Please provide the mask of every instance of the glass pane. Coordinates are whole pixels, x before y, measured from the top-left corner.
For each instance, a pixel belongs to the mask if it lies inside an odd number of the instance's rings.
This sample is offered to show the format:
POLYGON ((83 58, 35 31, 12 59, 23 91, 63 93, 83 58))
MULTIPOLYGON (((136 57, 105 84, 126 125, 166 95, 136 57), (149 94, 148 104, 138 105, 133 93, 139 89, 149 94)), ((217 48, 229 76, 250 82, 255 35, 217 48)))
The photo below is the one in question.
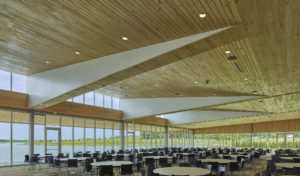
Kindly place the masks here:
POLYGON ((86 151, 94 152, 94 127, 93 129, 94 125, 94 120, 86 120, 86 151))
POLYGON ((14 123, 13 126, 13 164, 16 165, 24 164, 24 156, 28 154, 29 154, 29 124, 22 124, 14 123))
POLYGON ((84 142, 83 137, 84 139, 84 128, 82 127, 74 127, 74 149, 75 151, 73 152, 83 152, 84 142))
POLYGON ((44 125, 34 125, 34 153, 36 154, 40 154, 40 156, 44 156, 45 151, 44 144, 44 132, 45 130, 44 125))
POLYGON ((49 127, 59 127, 60 121, 60 117, 58 116, 50 115, 46 115, 46 126, 49 127))
POLYGON ((105 95, 104 96, 104 107, 107 108, 111 108, 112 103, 111 100, 112 102, 111 96, 105 95))
POLYGON ((0 89, 9 90, 9 91, 11 90, 10 77, 10 72, 5 72, 7 71, 0 70, 0 89))
POLYGON ((27 81, 26 83, 27 78, 26 76, 13 73, 12 76, 12 91, 24 93, 26 93, 26 85, 27 81))
POLYGON ((101 151, 102 153, 103 149, 103 130, 102 128, 98 128, 97 126, 96 133, 96 151, 101 151))
POLYGON ((0 166, 3 166, 10 165, 10 123, 6 123, 0 122, 0 155, 0 166))
POLYGON ((79 96, 73 98, 73 102, 78 103, 84 104, 83 103, 83 95, 79 95, 79 96))
POLYGON ((45 152, 53 154, 55 156, 59 155, 58 154, 58 143, 59 137, 58 139, 59 131, 57 130, 53 130, 47 129, 47 151, 45 152))
POLYGON ((61 145, 62 153, 67 154, 65 153, 69 153, 71 157, 73 153, 72 150, 72 127, 68 126, 62 126, 61 129, 61 145))
POLYGON ((113 109, 119 110, 119 98, 114 97, 112 98, 113 104, 113 109))
POLYGON ((292 133, 287 133, 286 136, 287 134, 286 139, 286 145, 287 149, 293 149, 293 140, 294 134, 292 133))
POLYGON ((111 151, 112 149, 112 129, 105 129, 105 150, 111 151))
POLYGON ((85 94, 85 99, 83 100, 85 100, 84 104, 90 105, 94 105, 94 92, 89 92, 85 94))
POLYGON ((95 93, 95 106, 102 107, 104 106, 103 101, 103 94, 101 94, 95 93))

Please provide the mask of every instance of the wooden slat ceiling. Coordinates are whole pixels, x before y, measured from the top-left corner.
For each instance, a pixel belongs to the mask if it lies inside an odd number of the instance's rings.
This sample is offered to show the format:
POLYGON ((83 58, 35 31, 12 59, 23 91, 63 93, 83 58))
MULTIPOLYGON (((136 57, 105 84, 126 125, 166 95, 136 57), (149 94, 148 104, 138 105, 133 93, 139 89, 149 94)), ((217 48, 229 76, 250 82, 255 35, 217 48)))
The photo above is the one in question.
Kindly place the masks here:
MULTIPOLYGON (((76 95, 103 87, 100 91, 124 98, 172 97, 185 96, 224 96, 253 95, 253 91, 266 96, 261 102, 255 100, 215 106, 210 109, 221 110, 272 112, 277 119, 296 118, 299 114, 300 70, 300 14, 300 0, 265 0, 261 1, 249 0, 156 0, 138 0, 118 1, 114 0, 92 1, 14 1, 1 1, 1 19, 0 52, 0 69, 8 70, 28 75, 55 68, 103 56, 191 35, 227 26, 236 25, 235 29, 193 44, 185 48, 176 50, 145 63, 116 74, 53 100, 48 104, 54 104, 76 95), (237 60, 232 61, 226 60, 229 55, 237 56, 237 60), (198 18, 199 13, 207 13, 207 18, 198 18), (129 37, 128 41, 121 40, 122 36, 129 37), (78 50, 80 55, 73 54, 78 50), (231 54, 225 54, 228 49, 231 54), (51 60, 50 64, 44 63, 51 60)), ((234 124, 260 120, 273 120, 265 115, 229 120, 222 120, 184 125, 180 127, 196 128, 229 124, 234 124)))
POLYGON ((57 1, 31 0, 9 0, 11 1, 0 1, 1 26, 0 45, 0 69, 2 69, 28 75, 71 64, 149 45, 179 38, 240 23, 241 21, 232 0, 226 1, 217 1, 195 0, 191 1, 181 0, 130 0, 126 1, 114 0, 84 0, 80 1, 62 0, 57 1), (205 19, 199 18, 199 14, 204 12, 209 14, 205 19), (122 41, 123 36, 127 37, 129 41, 122 41), (80 56, 75 54, 76 51, 81 52, 80 56), (46 65, 45 61, 52 62, 46 65))

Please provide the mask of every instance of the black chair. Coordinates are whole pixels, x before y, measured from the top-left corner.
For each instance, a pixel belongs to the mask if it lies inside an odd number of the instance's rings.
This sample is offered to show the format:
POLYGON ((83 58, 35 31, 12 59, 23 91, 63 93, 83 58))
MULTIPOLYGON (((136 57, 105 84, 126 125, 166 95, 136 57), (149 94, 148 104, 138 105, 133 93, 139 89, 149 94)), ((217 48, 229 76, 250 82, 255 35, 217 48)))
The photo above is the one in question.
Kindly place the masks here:
POLYGON ((40 169, 41 169, 41 168, 38 156, 32 156, 29 161, 29 162, 33 167, 37 164, 38 164, 40 169))
POLYGON ((124 155, 117 155, 116 157, 116 161, 123 161, 124 159, 124 155))
POLYGON ((231 161, 231 156, 227 155, 223 155, 223 159, 230 159, 231 161))
POLYGON ((195 167, 201 168, 202 167, 202 163, 201 160, 195 160, 194 164, 194 168, 195 167))
POLYGON ((53 156, 49 156, 45 159, 47 159, 48 167, 48 168, 53 167, 54 167, 54 157, 53 156))
POLYGON ((121 175, 133 174, 132 165, 133 164, 123 164, 125 165, 121 165, 121 175))
POLYGON ((238 171, 239 169, 239 167, 238 162, 230 162, 229 166, 229 170, 232 171, 238 171))
POLYGON ((86 174, 90 174, 88 175, 92 174, 92 167, 91 163, 93 163, 93 158, 89 158, 91 159, 88 159, 82 163, 83 173, 86 174))
POLYGON ((153 172, 155 168, 154 164, 150 164, 148 165, 147 176, 157 176, 160 174, 156 174, 153 172))
POLYGON ((154 163, 154 158, 146 158, 145 161, 145 165, 155 164, 154 163))
POLYGON ((142 164, 138 158, 134 158, 133 163, 133 167, 134 165, 137 169, 137 171, 140 171, 141 167, 141 163, 142 164))
POLYGON ((79 174, 78 161, 77 159, 68 159, 67 162, 68 174, 70 175, 75 174, 79 174), (73 168, 77 168, 77 171, 74 171, 73 168))
POLYGON ((208 164, 212 165, 212 169, 213 171, 217 171, 218 169, 218 162, 208 162, 208 164))
POLYGON ((160 165, 168 163, 168 158, 159 158, 159 165, 160 165))
POLYGON ((24 156, 25 160, 24 158, 24 163, 28 163, 29 165, 29 155, 26 155, 24 156))
POLYGON ((106 160, 108 161, 112 161, 112 155, 108 154, 110 155, 106 155, 106 160))
POLYGON ((103 165, 97 168, 101 170, 99 170, 97 171, 97 175, 106 176, 113 176, 113 166, 111 165, 103 165))
POLYGON ((170 163, 165 163, 161 164, 161 167, 172 167, 172 164, 170 163))

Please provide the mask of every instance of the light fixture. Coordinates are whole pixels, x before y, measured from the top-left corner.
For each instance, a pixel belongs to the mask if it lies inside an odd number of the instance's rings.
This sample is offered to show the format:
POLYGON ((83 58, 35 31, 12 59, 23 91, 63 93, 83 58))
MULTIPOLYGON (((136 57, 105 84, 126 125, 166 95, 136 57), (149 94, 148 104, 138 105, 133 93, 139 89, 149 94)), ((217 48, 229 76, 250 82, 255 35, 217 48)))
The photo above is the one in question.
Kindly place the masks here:
POLYGON ((77 51, 74 53, 78 55, 81 53, 77 51))
POLYGON ((228 54, 232 53, 228 50, 224 52, 227 54, 228 54))
POLYGON ((158 87, 158 85, 156 84, 153 86, 158 87))
POLYGON ((214 96, 218 94, 214 93, 213 96, 214 94, 214 96))
POLYGON ((128 40, 128 38, 126 37, 122 37, 123 40, 128 40))
POLYGON ((246 78, 243 80, 247 81, 249 79, 246 78))
POLYGON ((199 15, 200 18, 205 18, 206 16, 206 14, 204 13, 202 13, 200 14, 199 15))
POLYGON ((47 61, 44 63, 48 64, 51 62, 47 61))
POLYGON ((193 83, 198 84, 198 82, 196 81, 193 83))

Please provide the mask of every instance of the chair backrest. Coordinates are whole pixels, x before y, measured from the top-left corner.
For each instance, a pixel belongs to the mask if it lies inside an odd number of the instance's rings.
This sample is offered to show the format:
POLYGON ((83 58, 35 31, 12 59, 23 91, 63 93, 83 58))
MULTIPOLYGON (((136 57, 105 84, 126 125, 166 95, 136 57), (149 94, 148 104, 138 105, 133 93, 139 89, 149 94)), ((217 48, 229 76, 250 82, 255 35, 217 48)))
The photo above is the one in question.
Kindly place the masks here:
POLYGON ((25 155, 24 157, 24 159, 25 157, 24 162, 29 162, 29 155, 25 155))
POLYGON ((68 159, 67 162, 67 166, 70 167, 78 167, 78 160, 76 159, 68 159))
POLYGON ((113 176, 113 166, 111 165, 104 165, 100 167, 100 175, 109 176, 113 176))
POLYGON ((154 164, 154 158, 146 158, 145 163, 146 165, 153 164, 154 164))
POLYGON ((32 156, 30 159, 30 163, 38 163, 39 161, 39 160, 38 156, 32 156))
POLYGON ((47 161, 49 166, 53 166, 54 162, 53 159, 55 158, 52 156, 47 156, 47 161))
POLYGON ((159 164, 161 164, 168 163, 168 159, 166 158, 159 158, 159 164))
POLYGON ((209 162, 207 163, 212 165, 212 170, 217 171, 218 167, 218 162, 209 162))
POLYGON ((108 154, 110 155, 106 155, 106 160, 111 161, 112 159, 112 155, 108 154))
POLYGON ((132 174, 133 174, 132 165, 133 164, 124 164, 122 165, 121 166, 121 175, 132 174))
POLYGON ((230 171, 235 171, 239 170, 239 167, 237 162, 230 162, 229 167, 230 171))
POLYGON ((153 171, 155 168, 154 164, 150 164, 148 165, 147 176, 154 176, 155 174, 154 175, 153 171))
POLYGON ((199 167, 199 169, 202 165, 202 164, 201 160, 195 160, 194 165, 195 167, 199 167))
POLYGON ((54 159, 53 162, 53 166, 56 167, 60 167, 60 163, 61 164, 59 159, 54 159))

